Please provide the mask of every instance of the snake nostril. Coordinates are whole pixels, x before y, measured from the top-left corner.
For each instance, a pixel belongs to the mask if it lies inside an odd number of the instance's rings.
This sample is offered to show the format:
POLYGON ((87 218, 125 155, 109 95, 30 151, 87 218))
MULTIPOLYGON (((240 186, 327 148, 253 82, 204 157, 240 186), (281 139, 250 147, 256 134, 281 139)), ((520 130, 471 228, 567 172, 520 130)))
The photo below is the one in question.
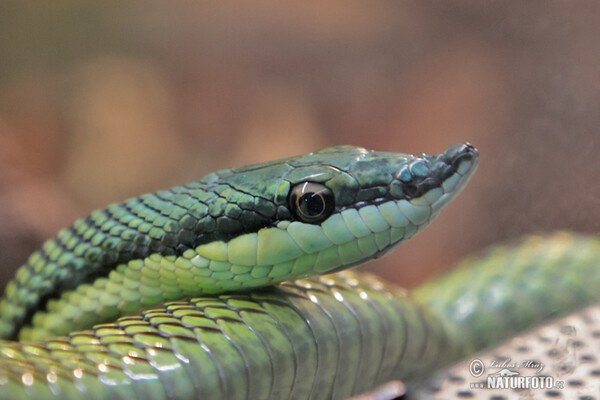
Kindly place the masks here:
POLYGON ((458 144, 447 149, 441 156, 441 160, 450 165, 457 165, 460 161, 472 159, 476 159, 478 156, 478 150, 474 146, 469 143, 464 144, 458 144))
POLYGON ((465 143, 456 153, 452 161, 451 165, 455 167, 455 168, 463 162, 466 161, 471 161, 477 158, 478 154, 478 150, 473 146, 469 143, 465 143))
POLYGON ((476 154, 478 152, 476 148, 469 143, 466 143, 460 150, 457 154, 458 157, 472 156, 476 154))
POLYGON ((419 185, 413 182, 409 182, 409 183, 404 184, 403 189, 406 198, 411 199, 419 196, 421 191, 419 185))

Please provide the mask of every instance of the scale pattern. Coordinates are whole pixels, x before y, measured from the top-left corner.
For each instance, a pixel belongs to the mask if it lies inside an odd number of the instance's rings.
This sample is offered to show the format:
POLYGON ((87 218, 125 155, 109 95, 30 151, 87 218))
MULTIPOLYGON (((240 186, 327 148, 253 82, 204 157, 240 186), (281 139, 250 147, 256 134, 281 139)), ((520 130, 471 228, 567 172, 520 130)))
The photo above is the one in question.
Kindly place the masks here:
POLYGON ((393 377, 407 379, 426 372, 433 365, 445 364, 453 355, 452 342, 445 332, 440 320, 406 297, 405 291, 388 285, 373 276, 342 272, 337 274, 283 284, 277 288, 246 294, 225 295, 174 302, 143 312, 140 316, 124 318, 64 337, 37 343, 5 343, 0 345, 0 397, 9 392, 11 399, 31 398, 92 399, 190 399, 194 398, 235 399, 343 399, 366 390, 393 377))
POLYGON ((373 278, 360 278, 349 273, 286 284, 267 290, 209 297, 204 295, 246 290, 304 277, 334 272, 381 256, 426 226, 460 193, 476 169, 478 153, 470 144, 453 146, 439 155, 374 152, 359 147, 340 146, 301 156, 209 174, 200 181, 112 205, 78 221, 44 244, 19 271, 0 302, 0 338, 21 337, 22 342, 0 342, 0 397, 17 398, 193 398, 201 396, 212 398, 348 398, 392 377, 412 378, 461 354, 453 327, 404 296, 404 292, 389 288, 373 278), (289 195, 309 182, 331 193, 327 215, 317 221, 300 217, 289 195), (147 309, 141 315, 122 318, 113 323, 96 325, 137 311, 147 309))
POLYGON ((20 333, 21 339, 32 340, 63 334, 132 313, 149 306, 184 297, 219 293, 275 284, 291 277, 302 277, 358 262, 385 250, 391 245, 412 237, 421 225, 429 221, 429 211, 423 213, 421 219, 414 219, 415 214, 408 214, 412 221, 404 216, 396 202, 387 202, 377 206, 365 206, 359 212, 352 210, 342 211, 337 218, 332 218, 321 226, 307 226, 298 222, 280 223, 273 229, 263 229, 255 233, 242 235, 228 242, 213 242, 187 250, 180 256, 164 256, 157 254, 116 266, 106 277, 97 279, 91 284, 81 284, 75 290, 64 293, 60 298, 49 301, 45 312, 34 315, 32 327, 24 327, 20 333))
POLYGON ((174 255, 194 247, 196 244, 226 238, 228 234, 240 228, 255 229, 269 220, 256 210, 271 209, 250 195, 245 195, 225 186, 212 186, 199 182, 127 200, 121 204, 113 204, 104 209, 93 212, 88 218, 76 220, 72 227, 60 231, 55 239, 46 241, 41 250, 32 254, 24 266, 19 269, 14 280, 7 285, 4 298, 0 303, 0 337, 12 338, 14 329, 30 316, 34 308, 53 295, 76 287, 91 277, 105 275, 118 264, 146 257, 151 254, 174 255))
POLYGON ((128 317, 65 337, 39 342, 0 342, 0 398, 143 398, 169 399, 204 398, 291 398, 342 399, 392 379, 400 379, 409 382, 429 376, 434 370, 473 353, 475 349, 493 344, 541 321, 600 300, 597 289, 600 248, 600 238, 560 232, 546 237, 536 235, 525 238, 516 246, 495 246, 483 256, 467 259, 458 269, 416 290, 414 300, 405 291, 374 278, 350 271, 298 281, 259 291, 171 302, 133 317, 128 317))

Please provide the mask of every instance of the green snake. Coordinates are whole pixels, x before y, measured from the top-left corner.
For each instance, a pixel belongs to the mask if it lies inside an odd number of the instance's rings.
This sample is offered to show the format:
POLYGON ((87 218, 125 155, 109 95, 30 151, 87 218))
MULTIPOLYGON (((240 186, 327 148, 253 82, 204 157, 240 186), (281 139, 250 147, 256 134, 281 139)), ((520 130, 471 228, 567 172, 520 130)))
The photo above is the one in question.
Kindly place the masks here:
POLYGON ((78 221, 49 240, 20 267, 0 302, 0 361, 0 398, 181 399, 295 399, 346 398, 392 379, 414 379, 548 317, 596 300, 597 280, 591 278, 600 247, 597 239, 561 233, 549 239, 532 238, 518 249, 499 247, 482 260, 469 260, 455 272, 418 289, 412 296, 371 276, 342 270, 385 254, 427 225, 461 192, 477 167, 478 151, 468 144, 453 146, 438 156, 369 151, 360 147, 339 146, 296 157, 212 173, 195 182, 113 204, 78 221))

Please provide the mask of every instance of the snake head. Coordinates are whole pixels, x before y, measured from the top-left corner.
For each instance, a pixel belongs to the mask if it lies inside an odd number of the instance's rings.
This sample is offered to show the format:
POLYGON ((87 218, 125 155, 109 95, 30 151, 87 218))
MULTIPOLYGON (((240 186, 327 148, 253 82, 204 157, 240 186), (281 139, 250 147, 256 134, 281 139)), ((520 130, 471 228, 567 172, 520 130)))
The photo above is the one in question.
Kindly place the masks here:
POLYGON ((360 147, 338 146, 300 156, 230 170, 220 171, 206 178, 205 182, 226 187, 253 196, 254 226, 245 227, 247 232, 228 239, 200 246, 199 253, 204 257, 217 257, 232 264, 250 267, 243 285, 262 286, 282 281, 337 271, 380 256, 415 234, 435 218, 444 206, 458 195, 476 169, 479 152, 469 144, 453 146, 440 155, 414 155, 399 153, 370 151, 360 147), (256 270, 262 270, 258 279, 249 279, 256 270))

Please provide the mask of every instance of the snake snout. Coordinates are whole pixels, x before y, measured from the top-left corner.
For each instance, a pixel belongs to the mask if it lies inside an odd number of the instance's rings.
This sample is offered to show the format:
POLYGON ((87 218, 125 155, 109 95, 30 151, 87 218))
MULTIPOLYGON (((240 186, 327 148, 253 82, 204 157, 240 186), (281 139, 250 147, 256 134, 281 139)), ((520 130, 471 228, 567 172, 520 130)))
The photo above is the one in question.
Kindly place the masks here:
POLYGON ((465 161, 476 161, 478 157, 478 150, 473 146, 469 143, 462 145, 462 146, 458 152, 454 161, 455 165, 459 164, 465 161))
POLYGON ((442 156, 442 160, 449 166, 453 172, 458 172, 459 175, 464 176, 468 175, 474 171, 477 165, 479 153, 477 149, 469 143, 461 144, 453 146, 446 150, 442 156))

